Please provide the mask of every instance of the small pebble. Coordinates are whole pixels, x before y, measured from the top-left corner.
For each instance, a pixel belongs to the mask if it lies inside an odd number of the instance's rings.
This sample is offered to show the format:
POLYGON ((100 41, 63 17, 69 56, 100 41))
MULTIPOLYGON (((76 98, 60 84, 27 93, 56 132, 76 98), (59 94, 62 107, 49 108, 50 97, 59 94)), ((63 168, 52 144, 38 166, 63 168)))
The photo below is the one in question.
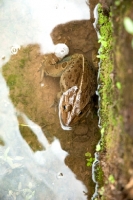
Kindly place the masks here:
POLYGON ((63 173, 61 172, 60 171, 57 175, 57 177, 58 179, 63 178, 63 173))

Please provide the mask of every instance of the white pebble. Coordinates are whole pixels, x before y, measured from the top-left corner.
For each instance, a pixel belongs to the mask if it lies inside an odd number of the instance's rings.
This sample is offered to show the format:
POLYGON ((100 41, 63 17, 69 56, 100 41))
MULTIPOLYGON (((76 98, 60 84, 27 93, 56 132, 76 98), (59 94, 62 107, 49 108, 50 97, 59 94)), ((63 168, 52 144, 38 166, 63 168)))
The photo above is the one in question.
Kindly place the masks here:
POLYGON ((58 58, 62 58, 66 56, 69 52, 69 50, 68 46, 63 43, 60 43, 56 45, 55 48, 54 52, 55 54, 58 58))

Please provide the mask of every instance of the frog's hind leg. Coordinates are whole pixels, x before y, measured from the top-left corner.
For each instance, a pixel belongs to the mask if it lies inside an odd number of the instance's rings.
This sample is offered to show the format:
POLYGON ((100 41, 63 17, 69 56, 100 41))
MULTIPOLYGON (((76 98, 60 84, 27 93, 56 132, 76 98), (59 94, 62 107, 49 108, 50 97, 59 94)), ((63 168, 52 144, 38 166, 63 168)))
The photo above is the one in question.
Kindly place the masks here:
POLYGON ((59 106, 59 104, 60 98, 62 94, 61 90, 60 92, 58 92, 56 97, 55 97, 53 102, 50 107, 52 108, 53 106, 55 109, 56 112, 59 106))
POLYGON ((58 98, 54 98, 53 102, 50 106, 50 108, 54 108, 54 109, 56 113, 59 107, 59 99, 58 98))

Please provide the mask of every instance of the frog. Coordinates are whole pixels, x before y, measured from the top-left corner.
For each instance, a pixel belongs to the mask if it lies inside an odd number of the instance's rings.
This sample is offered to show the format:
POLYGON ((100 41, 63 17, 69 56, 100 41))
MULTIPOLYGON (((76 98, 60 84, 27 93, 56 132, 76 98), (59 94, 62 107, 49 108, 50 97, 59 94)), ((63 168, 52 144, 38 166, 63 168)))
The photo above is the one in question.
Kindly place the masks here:
POLYGON ((63 51, 63 55, 55 54, 57 53, 46 54, 42 63, 41 70, 41 79, 43 79, 44 75, 49 76, 56 77, 60 77, 60 95, 58 94, 59 101, 58 112, 60 122, 61 126, 64 130, 71 130, 73 126, 79 122, 84 116, 88 114, 91 109, 92 105, 92 99, 94 95, 96 90, 96 86, 95 71, 94 69, 89 63, 83 54, 79 53, 75 53, 71 55, 68 55, 68 50, 66 54, 63 51))

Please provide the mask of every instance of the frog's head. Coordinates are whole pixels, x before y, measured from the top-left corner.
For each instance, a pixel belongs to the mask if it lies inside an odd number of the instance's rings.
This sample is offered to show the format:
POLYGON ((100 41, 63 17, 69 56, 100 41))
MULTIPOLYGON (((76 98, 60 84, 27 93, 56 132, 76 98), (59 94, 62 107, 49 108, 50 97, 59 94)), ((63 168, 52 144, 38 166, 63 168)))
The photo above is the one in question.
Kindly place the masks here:
POLYGON ((81 119, 82 119, 85 114, 87 114, 88 110, 88 106, 87 104, 83 105, 81 101, 81 94, 78 94, 78 90, 77 86, 74 86, 62 94, 61 99, 60 97, 59 108, 59 116, 61 127, 65 130, 71 130, 73 125, 74 125, 81 119))

